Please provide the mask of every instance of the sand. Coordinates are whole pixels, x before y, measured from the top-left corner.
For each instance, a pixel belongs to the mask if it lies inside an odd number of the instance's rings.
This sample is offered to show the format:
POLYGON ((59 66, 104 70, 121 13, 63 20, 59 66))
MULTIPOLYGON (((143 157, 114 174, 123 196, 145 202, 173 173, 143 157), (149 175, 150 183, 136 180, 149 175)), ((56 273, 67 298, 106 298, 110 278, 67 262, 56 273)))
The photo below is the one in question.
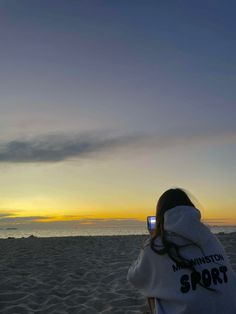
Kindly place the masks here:
MULTIPOLYGON (((140 247, 146 236, 110 236, 108 237, 80 237, 46 238, 0 239, 0 313, 4 314, 33 313, 55 314, 70 313, 84 313, 88 314, 99 313, 106 314, 110 313, 115 314, 148 313, 147 300, 125 280, 129 266, 138 255, 140 247)), ((219 235, 233 266, 236 272, 236 233, 227 235, 219 235)))

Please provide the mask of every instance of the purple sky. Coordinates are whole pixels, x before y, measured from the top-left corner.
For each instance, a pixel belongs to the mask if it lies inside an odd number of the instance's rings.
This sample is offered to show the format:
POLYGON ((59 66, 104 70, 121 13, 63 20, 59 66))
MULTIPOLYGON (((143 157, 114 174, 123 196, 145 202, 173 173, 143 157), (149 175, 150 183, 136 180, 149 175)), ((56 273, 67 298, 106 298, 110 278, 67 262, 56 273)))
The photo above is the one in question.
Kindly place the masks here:
MULTIPOLYGON (((26 168, 31 167, 32 163, 51 164, 87 156, 96 160, 102 154, 114 162, 109 166, 122 168, 122 164, 128 157, 124 170, 132 166, 132 154, 138 166, 147 164, 147 174, 161 172, 155 165, 161 162, 163 185, 158 182, 160 191, 172 182, 172 178, 163 174, 174 171, 176 181, 188 185, 187 178, 180 180, 186 166, 185 158, 190 161, 190 186, 205 197, 197 178, 201 169, 202 180, 207 183, 213 197, 215 189, 228 199, 236 180, 235 174, 236 140, 236 88, 236 38, 235 1, 136 1, 97 1, 51 0, 29 1, 6 0, 1 2, 0 33, 1 44, 0 56, 1 124, 0 145, 0 161, 1 165, 24 163, 26 168), (126 150, 130 157, 124 155, 126 150)), ((37 181, 37 174, 29 178, 30 184, 37 181)), ((107 177, 112 183, 112 169, 107 177)), ((6 197, 9 184, 1 196, 6 197)), ((20 172, 11 170, 17 178, 20 172)), ((211 204, 213 200, 206 197, 206 202, 211 204)), ((18 196, 9 194, 10 199, 18 196)), ((3 182, 9 178, 6 173, 3 182)), ((86 172, 82 176, 86 181, 86 172)), ((146 183, 144 189, 149 189, 146 183)))
POLYGON ((16 123, 20 121, 41 120, 53 129, 58 124, 64 123, 64 130, 73 128, 77 130, 113 128, 128 131, 150 131, 169 130, 184 126, 193 129, 235 129, 234 119, 236 114, 235 97, 235 87, 236 24, 234 16, 236 5, 233 1, 199 1, 195 4, 188 1, 94 1, 9 1, 2 1, 0 36, 3 44, 1 50, 1 120, 16 123))

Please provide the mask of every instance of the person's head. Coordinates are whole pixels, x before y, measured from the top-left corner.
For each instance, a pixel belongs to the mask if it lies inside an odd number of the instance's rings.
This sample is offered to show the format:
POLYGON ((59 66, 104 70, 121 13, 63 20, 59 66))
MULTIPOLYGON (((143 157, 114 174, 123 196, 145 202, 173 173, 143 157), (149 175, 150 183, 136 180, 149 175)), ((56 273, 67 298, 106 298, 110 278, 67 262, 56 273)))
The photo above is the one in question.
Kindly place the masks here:
POLYGON ((164 230, 164 216, 165 212, 177 206, 190 206, 195 207, 195 205, 194 205, 185 191, 179 188, 173 188, 164 192, 160 197, 157 203, 156 212, 156 217, 157 223, 156 234, 161 234, 164 230))
MULTIPOLYGON (((195 207, 195 206, 185 191, 179 188, 174 188, 166 191, 161 195, 158 201, 156 209, 156 218, 157 222, 155 231, 152 236, 150 244, 153 251, 159 255, 167 254, 170 258, 172 260, 178 265, 184 268, 190 269, 192 272, 196 272, 195 266, 192 261, 187 259, 181 255, 181 247, 172 241, 165 232, 164 227, 164 216, 167 211, 177 206, 188 206, 195 207), (156 247, 155 243, 155 239, 160 236, 162 241, 163 247, 156 247)), ((216 291, 211 288, 206 286, 205 283, 201 280, 197 283, 201 286, 211 291, 216 291)), ((196 243, 190 240, 188 242, 197 247, 201 250, 201 247, 196 243)))

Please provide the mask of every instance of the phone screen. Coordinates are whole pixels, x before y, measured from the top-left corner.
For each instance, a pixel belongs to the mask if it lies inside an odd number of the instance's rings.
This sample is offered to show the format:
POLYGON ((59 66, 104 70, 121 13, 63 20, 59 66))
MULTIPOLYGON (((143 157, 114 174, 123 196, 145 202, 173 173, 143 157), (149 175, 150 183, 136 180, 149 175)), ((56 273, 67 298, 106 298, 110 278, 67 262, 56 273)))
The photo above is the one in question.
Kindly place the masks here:
POLYGON ((147 219, 147 227, 149 231, 153 231, 155 229, 156 225, 156 216, 148 216, 147 219))

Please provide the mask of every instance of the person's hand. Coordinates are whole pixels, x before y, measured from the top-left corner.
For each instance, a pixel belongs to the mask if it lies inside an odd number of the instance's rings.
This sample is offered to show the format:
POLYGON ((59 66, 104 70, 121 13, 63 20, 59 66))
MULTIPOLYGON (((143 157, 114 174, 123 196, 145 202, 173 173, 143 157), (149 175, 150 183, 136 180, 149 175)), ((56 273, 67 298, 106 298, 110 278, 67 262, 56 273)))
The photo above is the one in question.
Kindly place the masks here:
POLYGON ((155 234, 155 230, 149 230, 149 232, 152 238, 153 238, 155 234))

